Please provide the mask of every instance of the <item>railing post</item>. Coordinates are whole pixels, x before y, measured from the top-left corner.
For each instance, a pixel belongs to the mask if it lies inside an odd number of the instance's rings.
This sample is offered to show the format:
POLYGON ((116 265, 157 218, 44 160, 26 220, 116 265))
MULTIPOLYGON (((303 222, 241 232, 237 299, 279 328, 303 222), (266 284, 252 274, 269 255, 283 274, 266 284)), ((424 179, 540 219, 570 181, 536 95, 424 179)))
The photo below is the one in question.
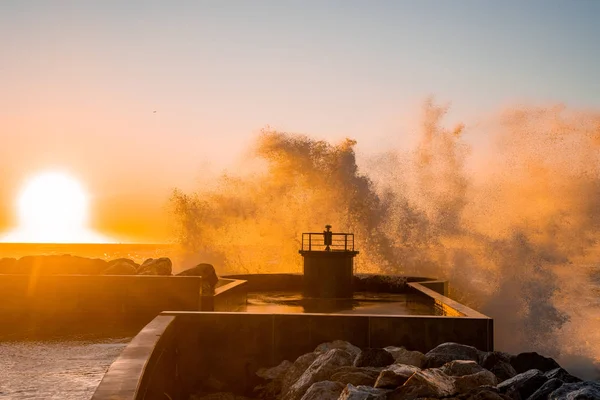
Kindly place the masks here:
POLYGON ((347 243, 348 235, 346 234, 345 233, 344 238, 345 238, 344 251, 347 251, 347 243))
POLYGON ((309 246, 308 250, 311 251, 312 241, 312 235, 311 233, 307 234, 309 235, 309 246))

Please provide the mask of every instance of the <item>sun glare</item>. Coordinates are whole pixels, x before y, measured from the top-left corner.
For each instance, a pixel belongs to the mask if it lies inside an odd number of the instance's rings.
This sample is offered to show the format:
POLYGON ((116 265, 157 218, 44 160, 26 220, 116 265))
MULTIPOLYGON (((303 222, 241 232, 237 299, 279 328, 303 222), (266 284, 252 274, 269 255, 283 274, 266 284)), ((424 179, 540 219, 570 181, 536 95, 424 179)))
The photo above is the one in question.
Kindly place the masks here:
POLYGON ((88 195, 78 181, 66 174, 53 172, 49 172, 33 177, 25 186, 17 199, 17 213, 19 221, 19 228, 2 239, 6 242, 66 243, 97 243, 108 242, 106 238, 88 228, 88 195))

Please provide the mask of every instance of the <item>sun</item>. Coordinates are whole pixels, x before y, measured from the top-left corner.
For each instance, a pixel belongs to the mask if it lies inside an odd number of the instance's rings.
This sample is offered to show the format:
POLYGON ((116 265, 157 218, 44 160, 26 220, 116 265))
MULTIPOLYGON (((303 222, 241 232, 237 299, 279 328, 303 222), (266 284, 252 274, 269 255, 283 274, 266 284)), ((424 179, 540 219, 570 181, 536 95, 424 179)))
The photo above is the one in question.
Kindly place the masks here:
POLYGON ((17 213, 20 227, 3 238, 4 242, 66 243, 99 243, 108 242, 106 238, 88 228, 89 213, 88 208, 89 201, 86 191, 78 181, 67 174, 58 172, 47 172, 36 176, 29 180, 22 190, 17 200, 17 213))

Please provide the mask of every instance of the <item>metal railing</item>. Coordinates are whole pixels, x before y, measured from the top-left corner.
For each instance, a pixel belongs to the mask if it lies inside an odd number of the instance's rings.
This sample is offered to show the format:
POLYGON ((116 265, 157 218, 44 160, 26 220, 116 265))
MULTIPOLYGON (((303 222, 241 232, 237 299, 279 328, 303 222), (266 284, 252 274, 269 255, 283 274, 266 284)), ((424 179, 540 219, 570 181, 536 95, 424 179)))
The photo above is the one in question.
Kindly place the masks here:
POLYGON ((354 251, 354 234, 350 233, 316 232, 312 233, 302 233, 302 251, 354 251), (326 233, 327 233, 331 236, 330 244, 325 243, 326 233))

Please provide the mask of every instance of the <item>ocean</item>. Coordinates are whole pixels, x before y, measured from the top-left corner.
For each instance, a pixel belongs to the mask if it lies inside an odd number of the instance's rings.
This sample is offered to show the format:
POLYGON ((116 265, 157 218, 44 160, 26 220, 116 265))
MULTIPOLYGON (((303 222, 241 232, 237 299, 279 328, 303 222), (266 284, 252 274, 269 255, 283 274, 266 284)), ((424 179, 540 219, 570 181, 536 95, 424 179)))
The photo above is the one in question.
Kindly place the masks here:
MULTIPOLYGON (((74 334, 64 337, 52 337, 42 340, 28 336, 27 332, 17 332, 0 336, 0 399, 22 400, 27 399, 52 400, 83 400, 90 399, 107 369, 137 332, 136 328, 135 330, 95 334, 86 333, 74 334)), ((27 255, 52 254, 69 254, 94 258, 111 259, 125 257, 140 262, 147 258, 170 257, 174 260, 174 268, 178 268, 177 262, 179 255, 177 246, 161 244, 12 244, 0 243, 0 258, 7 257, 19 258, 27 255)))

